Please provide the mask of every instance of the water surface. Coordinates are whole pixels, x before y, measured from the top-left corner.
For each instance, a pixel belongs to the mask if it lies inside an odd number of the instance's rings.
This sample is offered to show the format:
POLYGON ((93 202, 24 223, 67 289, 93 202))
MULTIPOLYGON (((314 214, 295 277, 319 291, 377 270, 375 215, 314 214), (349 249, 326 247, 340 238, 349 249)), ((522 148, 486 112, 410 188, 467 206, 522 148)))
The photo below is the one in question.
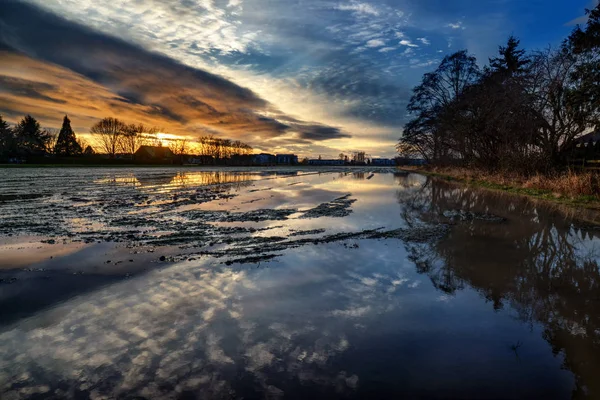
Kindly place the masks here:
POLYGON ((212 169, 21 169, 0 171, 0 310, 0 398, 294 398, 598 398, 600 394, 600 304, 597 227, 531 200, 463 187, 417 175, 386 169, 212 169))

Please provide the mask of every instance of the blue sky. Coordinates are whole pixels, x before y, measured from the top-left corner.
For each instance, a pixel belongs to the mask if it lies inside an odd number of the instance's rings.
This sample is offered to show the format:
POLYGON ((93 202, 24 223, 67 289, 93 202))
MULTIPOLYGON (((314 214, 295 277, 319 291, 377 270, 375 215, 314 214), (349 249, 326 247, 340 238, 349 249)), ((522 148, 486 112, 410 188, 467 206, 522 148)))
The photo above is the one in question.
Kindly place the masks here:
POLYGON ((260 150, 291 151, 304 155, 333 156, 341 151, 364 150, 375 156, 389 156, 406 120, 405 107, 412 87, 447 54, 466 48, 484 63, 511 34, 517 35, 528 50, 558 44, 573 29, 573 21, 583 16, 585 8, 595 5, 588 0, 555 1, 491 0, 377 0, 367 1, 271 0, 4 0, 0 1, 0 45, 6 55, 0 58, 0 113, 13 122, 27 111, 47 125, 58 125, 64 113, 68 113, 82 134, 101 116, 116 116, 157 125, 167 132, 192 138, 205 133, 245 140, 260 150))

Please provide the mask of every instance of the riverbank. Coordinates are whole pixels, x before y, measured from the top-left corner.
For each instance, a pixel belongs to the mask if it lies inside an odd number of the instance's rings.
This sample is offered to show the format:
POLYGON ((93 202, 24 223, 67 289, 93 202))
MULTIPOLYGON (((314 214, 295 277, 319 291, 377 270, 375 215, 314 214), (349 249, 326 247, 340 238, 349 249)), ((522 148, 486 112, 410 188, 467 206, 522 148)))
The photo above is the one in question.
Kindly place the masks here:
POLYGON ((417 166, 415 167, 400 167, 405 170, 417 172, 425 175, 438 177, 446 180, 460 182, 471 186, 506 192, 530 197, 569 206, 596 210, 600 210, 600 179, 597 174, 589 172, 576 173, 570 172, 552 176, 538 175, 527 177, 516 174, 494 173, 464 168, 435 167, 427 166, 417 166))

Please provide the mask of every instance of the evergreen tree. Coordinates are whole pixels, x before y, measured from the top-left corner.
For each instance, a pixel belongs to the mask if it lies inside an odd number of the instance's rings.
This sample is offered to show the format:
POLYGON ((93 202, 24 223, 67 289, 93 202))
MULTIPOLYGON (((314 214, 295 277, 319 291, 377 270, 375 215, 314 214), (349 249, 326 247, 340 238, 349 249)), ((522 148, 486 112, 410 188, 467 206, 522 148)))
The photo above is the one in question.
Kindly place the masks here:
POLYGON ((573 54, 577 62, 575 69, 571 75, 576 84, 570 91, 569 95, 570 107, 579 111, 580 115, 577 117, 581 120, 588 118, 591 126, 600 127, 600 4, 591 10, 585 10, 588 16, 588 20, 584 27, 578 26, 571 34, 564 46, 565 50, 573 54))
POLYGON ((64 116, 63 124, 58 136, 57 142, 54 149, 55 153, 60 156, 74 156, 81 155, 82 149, 80 145, 77 141, 75 134, 72 129, 68 116, 64 116))
POLYGON ((3 120, 2 116, 0 116, 0 160, 6 160, 11 156, 14 151, 14 146, 15 144, 13 131, 12 130, 6 121, 3 120))
POLYGON ((23 155, 41 155, 45 154, 49 142, 51 138, 49 134, 41 130, 39 122, 31 116, 27 115, 18 124, 15 129, 15 136, 17 152, 23 155))
POLYGON ((526 72, 528 67, 531 63, 531 60, 526 55, 525 49, 519 49, 520 42, 517 38, 511 35, 508 39, 506 46, 499 46, 499 57, 491 58, 489 60, 490 67, 492 73, 497 73, 509 77, 526 72))

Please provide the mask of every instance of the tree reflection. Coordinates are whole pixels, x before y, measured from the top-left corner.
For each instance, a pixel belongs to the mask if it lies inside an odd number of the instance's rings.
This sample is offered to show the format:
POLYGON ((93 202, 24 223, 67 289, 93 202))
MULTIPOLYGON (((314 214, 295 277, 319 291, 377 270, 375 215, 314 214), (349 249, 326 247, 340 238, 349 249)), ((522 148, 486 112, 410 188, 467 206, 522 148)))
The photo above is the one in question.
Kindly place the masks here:
POLYGON ((599 242, 595 228, 584 226, 566 217, 557 210, 548 209, 532 200, 497 192, 482 191, 436 179, 417 177, 412 174, 395 178, 402 189, 397 192, 402 215, 409 227, 421 224, 451 224, 450 233, 437 243, 406 245, 418 271, 428 275, 436 288, 446 293, 451 294, 468 286, 476 290, 498 310, 508 306, 515 311, 520 319, 529 323, 541 323, 544 328, 544 338, 551 346, 555 355, 564 353, 564 367, 572 371, 576 380, 573 398, 600 398, 600 365, 600 278, 597 249, 599 242))

